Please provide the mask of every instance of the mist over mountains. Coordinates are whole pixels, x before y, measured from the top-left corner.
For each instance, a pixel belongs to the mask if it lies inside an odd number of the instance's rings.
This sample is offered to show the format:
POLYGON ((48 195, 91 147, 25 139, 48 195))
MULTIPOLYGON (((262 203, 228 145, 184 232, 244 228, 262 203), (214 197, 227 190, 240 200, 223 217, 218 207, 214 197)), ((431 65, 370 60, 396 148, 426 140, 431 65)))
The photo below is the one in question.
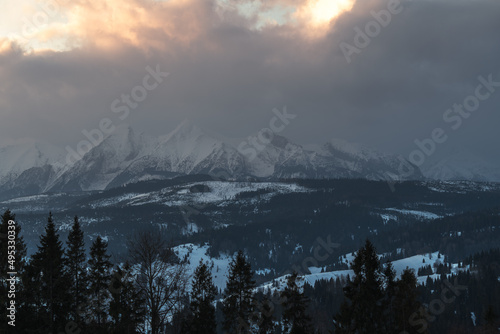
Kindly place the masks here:
POLYGON ((384 153, 335 138, 318 145, 301 145, 275 133, 260 133, 241 139, 232 139, 208 132, 188 121, 184 121, 173 131, 165 135, 153 137, 137 132, 128 125, 121 125, 81 157, 74 151, 35 141, 29 141, 0 148, 0 182, 2 198, 21 196, 48 192, 104 190, 139 181, 170 178, 181 175, 208 174, 220 179, 245 180, 255 179, 268 180, 299 178, 321 179, 326 178, 359 178, 373 180, 420 180, 426 177, 445 180, 462 179, 481 181, 500 181, 500 173, 486 163, 473 157, 460 155, 432 164, 422 172, 417 166, 413 165, 401 156, 384 153))

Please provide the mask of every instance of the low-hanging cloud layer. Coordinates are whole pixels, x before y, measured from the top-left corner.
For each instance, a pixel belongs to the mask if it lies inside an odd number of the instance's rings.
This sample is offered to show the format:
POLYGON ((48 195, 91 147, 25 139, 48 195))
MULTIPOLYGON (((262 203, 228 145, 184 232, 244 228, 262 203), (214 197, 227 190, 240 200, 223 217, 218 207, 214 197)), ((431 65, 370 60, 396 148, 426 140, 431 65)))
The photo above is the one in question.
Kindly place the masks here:
POLYGON ((25 137, 47 140, 62 147, 73 144, 84 138, 82 131, 98 127, 101 119, 110 118, 114 123, 127 122, 135 128, 156 135, 168 132, 186 117, 210 130, 232 137, 244 137, 265 127, 273 115, 272 109, 287 106, 288 112, 298 115, 282 134, 302 143, 324 142, 333 137, 363 143, 406 155, 416 148, 414 141, 431 137, 434 128, 442 128, 450 138, 438 148, 443 152, 450 148, 464 147, 496 159, 500 101, 500 54, 500 2, 496 0, 361 0, 270 0, 260 2, 256 0, 49 0, 40 2, 7 0, 2 11, 6 17, 0 27, 0 139, 5 142, 25 137), (133 89, 144 84, 144 77, 157 68, 168 73, 155 88, 133 89), (468 97, 475 94, 480 78, 492 81, 491 91, 481 87, 481 96, 490 93, 475 109, 468 97), (129 106, 130 114, 124 121, 113 111, 120 106, 129 106), (145 93, 146 97, 126 103, 122 95, 145 93), (453 104, 464 104, 466 99, 472 111, 453 111, 453 104))

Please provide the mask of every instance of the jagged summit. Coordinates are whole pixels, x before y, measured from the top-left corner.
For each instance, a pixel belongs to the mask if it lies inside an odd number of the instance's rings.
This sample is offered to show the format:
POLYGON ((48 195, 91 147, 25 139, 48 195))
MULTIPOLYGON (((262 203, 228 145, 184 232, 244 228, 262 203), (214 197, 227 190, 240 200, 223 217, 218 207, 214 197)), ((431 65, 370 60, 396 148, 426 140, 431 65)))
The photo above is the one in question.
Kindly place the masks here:
MULTIPOLYGON (((275 134, 267 140, 262 140, 262 135, 257 134, 241 140, 227 138, 205 131, 187 119, 169 133, 158 137, 151 137, 143 133, 138 133, 128 124, 117 125, 114 131, 95 144, 86 154, 74 163, 63 168, 54 168, 63 153, 56 149, 37 155, 35 148, 31 151, 17 147, 0 149, 7 158, 0 168, 2 175, 13 175, 8 179, 4 179, 5 189, 10 190, 21 185, 16 181, 21 172, 36 173, 40 191, 64 191, 101 190, 141 180, 170 178, 177 175, 198 174, 208 174, 235 179, 258 178, 268 179, 289 178, 352 178, 385 179, 387 174, 397 175, 402 158, 394 155, 384 154, 359 145, 339 140, 331 140, 322 145, 314 145, 302 146, 281 135, 275 134), (45 168, 43 173, 39 168, 45 168)), ((423 177, 417 167, 415 173, 408 178, 417 179, 423 177)), ((35 178, 24 175, 23 179, 30 180, 35 178)), ((21 188, 25 187, 29 188, 29 184, 23 184, 21 188)))
POLYGON ((6 177, 12 178, 19 175, 30 168, 37 167, 42 167, 46 165, 50 165, 64 156, 64 150, 60 148, 45 142, 37 142, 32 139, 27 139, 0 148, 0 184, 3 184, 2 179, 6 177))

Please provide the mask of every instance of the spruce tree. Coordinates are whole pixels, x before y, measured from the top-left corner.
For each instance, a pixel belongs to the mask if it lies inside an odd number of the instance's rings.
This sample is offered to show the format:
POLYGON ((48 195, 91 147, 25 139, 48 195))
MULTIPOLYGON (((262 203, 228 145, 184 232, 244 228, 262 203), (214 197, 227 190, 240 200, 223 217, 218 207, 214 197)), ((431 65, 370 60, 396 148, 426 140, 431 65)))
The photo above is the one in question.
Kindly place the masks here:
POLYGON ((37 298, 40 303, 38 311, 44 326, 51 332, 58 332, 63 330, 68 319, 68 315, 70 300, 68 289, 70 285, 70 281, 65 264, 63 247, 53 221, 52 215, 50 212, 45 230, 45 234, 40 237, 40 245, 37 252, 33 256, 32 264, 33 262, 32 274, 35 275, 34 279, 38 288, 39 298, 37 298))
POLYGON ((357 253, 352 265, 352 269, 354 273, 353 279, 349 281, 344 289, 344 293, 345 299, 341 306, 339 313, 335 318, 335 333, 357 333, 362 334, 383 333, 384 329, 383 308, 382 269, 375 248, 368 239, 364 245, 357 253))
POLYGON ((385 268, 383 273, 385 284, 385 294, 383 298, 383 319, 385 327, 385 331, 388 333, 393 333, 396 326, 395 319, 396 307, 395 303, 396 299, 396 292, 397 288, 396 273, 393 267, 391 262, 388 262, 385 268))
POLYGON ((84 235, 77 216, 75 216, 71 231, 68 236, 67 245, 66 256, 69 276, 71 280, 70 286, 71 302, 70 308, 71 312, 71 318, 77 325, 81 326, 82 324, 80 312, 82 308, 88 301, 88 283, 86 259, 84 239, 84 235))
POLYGON ((400 279, 396 282, 396 292, 394 304, 394 315, 395 327, 392 333, 398 333, 405 332, 409 334, 416 334, 418 333, 423 334, 427 333, 427 330, 423 330, 420 326, 411 326, 410 322, 414 322, 424 317, 420 312, 416 312, 420 309, 420 304, 417 300, 418 295, 417 288, 417 278, 413 270, 407 268, 403 272, 400 279), (415 318, 416 315, 419 318, 415 318))
POLYGON ((234 333, 241 334, 250 332, 250 319, 252 311, 253 297, 252 291, 255 286, 255 282, 253 279, 253 274, 250 263, 248 263, 242 251, 239 251, 231 263, 229 269, 229 275, 226 287, 224 293, 223 308, 224 320, 223 329, 229 333, 234 333))
POLYGON ((42 299, 42 284, 39 269, 35 267, 33 259, 27 263, 25 272, 22 278, 23 286, 25 287, 23 290, 23 298, 27 301, 19 315, 19 319, 26 319, 26 321, 21 322, 19 329, 29 333, 28 329, 32 331, 36 329, 40 332, 49 331, 48 323, 46 319, 46 308, 42 299))
POLYGON ((285 326, 285 332, 292 334, 308 334, 313 332, 311 326, 311 318, 308 316, 307 311, 309 304, 309 300, 303 293, 297 285, 298 274, 295 272, 287 277, 287 285, 281 294, 284 309, 283 314, 283 318, 285 326))
POLYGON ((189 326, 189 333, 194 334, 216 334, 215 306, 213 304, 217 293, 217 289, 213 283, 210 268, 200 260, 199 264, 195 271, 192 286, 190 309, 192 314, 189 326))
POLYGON ((124 334, 132 334, 139 333, 139 326, 144 320, 146 310, 145 307, 145 301, 142 295, 137 289, 134 284, 134 277, 130 266, 127 262, 123 268, 117 267, 114 271, 111 281, 110 290, 112 299, 109 308, 109 313, 113 321, 111 333, 124 334))
POLYGON ((90 273, 89 271, 90 289, 90 304, 93 316, 91 320, 93 331, 96 333, 106 333, 107 331, 106 324, 107 326, 108 304, 108 298, 110 297, 109 288, 111 280, 111 275, 110 270, 112 266, 111 262, 109 261, 110 257, 107 253, 107 243, 103 241, 99 235, 91 246, 90 253, 90 258, 88 262, 90 273))

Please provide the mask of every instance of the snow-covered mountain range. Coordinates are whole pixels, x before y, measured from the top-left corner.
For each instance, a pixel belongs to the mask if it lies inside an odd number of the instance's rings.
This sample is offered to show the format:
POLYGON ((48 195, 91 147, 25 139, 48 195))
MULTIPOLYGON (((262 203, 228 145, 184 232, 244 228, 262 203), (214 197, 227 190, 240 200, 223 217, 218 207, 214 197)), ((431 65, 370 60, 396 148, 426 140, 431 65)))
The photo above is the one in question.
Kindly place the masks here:
MULTIPOLYGON (((208 133, 192 123, 185 121, 169 134, 158 137, 152 137, 135 131, 128 125, 117 126, 114 132, 105 138, 79 159, 69 159, 66 149, 32 141, 0 148, 0 177, 1 197, 13 197, 51 191, 72 191, 103 190, 142 180, 163 179, 179 175, 194 174, 209 174, 221 179, 246 179, 250 178, 265 179, 294 178, 363 178, 376 180, 401 177, 401 170, 410 164, 400 156, 384 154, 356 144, 352 144, 339 140, 331 140, 322 145, 299 145, 282 136, 276 134, 266 137, 260 133, 242 140, 230 139, 208 133)), ((404 174, 403 179, 419 179, 423 177, 419 169, 413 165, 413 174, 404 174)))

